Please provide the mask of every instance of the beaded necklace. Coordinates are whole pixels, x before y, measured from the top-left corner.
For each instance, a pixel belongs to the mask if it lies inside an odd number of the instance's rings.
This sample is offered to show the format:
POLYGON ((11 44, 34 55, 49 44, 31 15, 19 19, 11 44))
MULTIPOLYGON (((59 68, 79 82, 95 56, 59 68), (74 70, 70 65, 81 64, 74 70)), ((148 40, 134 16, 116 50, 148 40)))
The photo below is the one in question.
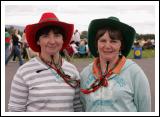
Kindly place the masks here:
POLYGON ((44 60, 41 55, 39 56, 42 61, 49 66, 49 70, 51 68, 55 70, 63 79, 65 82, 73 88, 75 88, 79 86, 80 82, 81 81, 71 78, 72 77, 66 74, 65 73, 62 68, 61 65, 62 67, 62 58, 59 54, 59 59, 57 64, 54 62, 53 57, 52 55, 51 57, 51 61, 49 61, 49 62, 44 60), (54 68, 53 66, 54 64, 54 68))
POLYGON ((108 86, 108 78, 114 73, 112 72, 113 70, 116 66, 117 63, 118 65, 119 60, 120 62, 121 56, 117 62, 116 62, 115 66, 111 69, 109 71, 109 61, 106 62, 106 69, 104 74, 103 74, 101 69, 100 66, 100 59, 98 59, 97 63, 98 65, 97 66, 100 71, 100 75, 99 78, 98 78, 92 83, 90 87, 86 89, 81 89, 83 88, 80 89, 82 93, 87 94, 94 92, 99 89, 99 88, 103 86, 106 87, 108 86))

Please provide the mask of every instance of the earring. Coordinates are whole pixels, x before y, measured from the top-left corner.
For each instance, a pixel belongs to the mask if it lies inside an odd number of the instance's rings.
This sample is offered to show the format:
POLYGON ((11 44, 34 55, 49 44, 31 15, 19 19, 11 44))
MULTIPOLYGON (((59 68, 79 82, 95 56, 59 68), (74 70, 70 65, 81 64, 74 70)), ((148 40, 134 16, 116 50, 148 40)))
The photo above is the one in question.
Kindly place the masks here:
POLYGON ((41 42, 37 41, 37 45, 40 45, 40 43, 41 42))
POLYGON ((122 56, 122 52, 120 50, 119 52, 119 56, 122 56))
POLYGON ((99 51, 97 49, 96 53, 99 57, 99 51))

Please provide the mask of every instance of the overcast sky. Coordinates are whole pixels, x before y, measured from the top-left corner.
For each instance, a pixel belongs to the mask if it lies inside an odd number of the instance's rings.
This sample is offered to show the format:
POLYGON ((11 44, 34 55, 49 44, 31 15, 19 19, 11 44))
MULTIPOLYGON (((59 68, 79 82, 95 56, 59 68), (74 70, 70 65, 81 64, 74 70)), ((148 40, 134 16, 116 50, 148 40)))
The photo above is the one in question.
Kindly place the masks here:
MULTIPOLYGON (((26 2, 22 1, 12 2, 1 1, 1 29, 3 29, 5 24, 11 24, 24 26, 28 24, 37 23, 40 18, 42 13, 49 11, 54 12, 61 21, 63 21, 74 24, 76 29, 79 29, 80 31, 87 30, 89 25, 90 21, 96 18, 102 18, 111 16, 115 16, 119 18, 123 22, 127 23, 135 28, 137 33, 141 34, 152 33, 156 33, 155 42, 156 40, 155 60, 155 69, 157 69, 155 72, 155 89, 159 89, 159 52, 159 2, 155 2, 151 1, 149 3, 145 1, 141 2, 138 1, 134 2, 112 2, 114 1, 106 2, 107 1, 99 2, 54 2, 56 1, 48 2, 31 2, 33 1, 26 2)), ((1 87, 2 102, 1 106, 5 107, 5 85, 5 71, 4 61, 5 43, 4 39, 5 35, 5 31, 1 30, 1 37, 2 41, 1 48, 1 63, 2 61, 1 69, 1 73, 2 83, 1 82, 2 89, 1 87)), ((102 114, 107 115, 130 115, 130 113, 77 113, 83 115, 92 115, 92 114, 97 116, 102 114)), ((155 112, 149 113, 141 113, 141 115, 159 115, 159 110, 158 112, 159 106, 157 102, 155 106, 156 107, 155 112)), ((1 108, 2 115, 20 115, 24 113, 11 113, 5 112, 5 108, 1 108)), ((34 116, 40 115, 44 116, 50 114, 52 117, 53 113, 25 113, 27 115, 36 115, 34 116)), ((159 99, 158 94, 159 90, 154 90, 156 91, 155 96, 155 101, 158 102, 159 99)), ((64 114, 75 116, 74 113, 64 113, 64 114)), ((54 113, 56 115, 62 115, 62 113, 54 113)), ((131 113, 137 116, 140 114, 138 113, 131 113)))
POLYGON ((13 4, 5 5, 5 24, 11 24, 24 26, 28 24, 36 23, 38 22, 40 18, 42 13, 50 11, 55 13, 59 19, 59 20, 74 24, 75 25, 75 29, 77 29, 80 31, 87 30, 89 24, 91 20, 98 18, 106 18, 110 16, 114 16, 118 17, 121 21, 128 24, 132 26, 136 29, 136 32, 140 34, 151 33, 155 33, 155 5, 151 4, 152 5, 140 4, 133 4, 131 3, 123 5, 118 3, 109 4, 106 2, 102 3, 104 4, 98 4, 101 2, 94 3, 96 4, 90 4, 88 1, 86 5, 85 2, 84 2, 80 4, 59 4, 52 2, 52 4, 45 2, 44 5, 35 3, 34 1, 35 4, 31 5, 32 3, 25 5, 27 4, 13 4))

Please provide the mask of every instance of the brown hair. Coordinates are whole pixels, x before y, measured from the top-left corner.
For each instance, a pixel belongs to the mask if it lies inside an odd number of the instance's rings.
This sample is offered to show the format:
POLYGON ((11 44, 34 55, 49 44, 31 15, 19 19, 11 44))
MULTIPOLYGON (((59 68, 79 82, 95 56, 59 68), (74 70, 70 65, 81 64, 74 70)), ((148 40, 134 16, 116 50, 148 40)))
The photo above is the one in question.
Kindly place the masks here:
POLYGON ((122 45, 121 44, 121 49, 123 49, 124 44, 123 40, 123 36, 121 31, 117 29, 113 28, 105 27, 106 28, 102 28, 97 31, 95 39, 96 39, 96 46, 97 48, 97 43, 100 37, 102 37, 106 32, 107 30, 109 34, 109 37, 113 40, 120 40, 122 45))
POLYGON ((48 32, 52 30, 55 34, 61 34, 63 36, 63 40, 65 37, 65 33, 64 32, 66 31, 62 30, 64 29, 58 26, 46 26, 38 30, 35 37, 36 41, 38 41, 40 36, 46 34, 50 33, 48 32))

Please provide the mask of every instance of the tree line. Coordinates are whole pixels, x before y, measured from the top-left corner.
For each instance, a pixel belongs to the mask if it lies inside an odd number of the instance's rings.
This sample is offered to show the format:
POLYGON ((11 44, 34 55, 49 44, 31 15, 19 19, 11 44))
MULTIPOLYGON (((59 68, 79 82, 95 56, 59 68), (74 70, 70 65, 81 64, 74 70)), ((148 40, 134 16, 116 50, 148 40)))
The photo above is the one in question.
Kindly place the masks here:
MULTIPOLYGON (((135 37, 136 40, 141 40, 142 39, 146 40, 151 39, 155 39, 155 34, 139 34, 137 33, 135 37)), ((85 39, 87 39, 88 32, 86 31, 82 31, 81 33, 81 37, 80 35, 81 39, 87 38, 85 39)))
MULTIPOLYGON (((146 40, 151 39, 155 39, 155 34, 139 34, 137 33, 135 38, 137 39, 135 40, 141 40, 142 39, 146 40)), ((82 39, 87 39, 88 31, 82 31, 80 37, 82 39)), ((8 28, 6 28, 9 33, 11 33, 13 31, 14 27, 12 26, 8 28)), ((23 32, 19 30, 19 34, 22 35, 23 33, 23 32)))

